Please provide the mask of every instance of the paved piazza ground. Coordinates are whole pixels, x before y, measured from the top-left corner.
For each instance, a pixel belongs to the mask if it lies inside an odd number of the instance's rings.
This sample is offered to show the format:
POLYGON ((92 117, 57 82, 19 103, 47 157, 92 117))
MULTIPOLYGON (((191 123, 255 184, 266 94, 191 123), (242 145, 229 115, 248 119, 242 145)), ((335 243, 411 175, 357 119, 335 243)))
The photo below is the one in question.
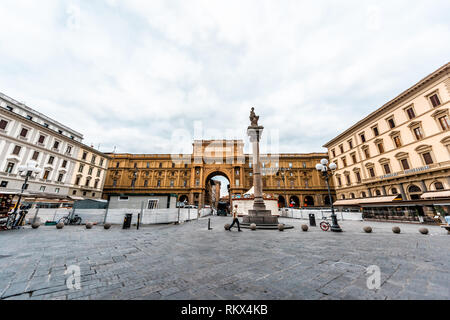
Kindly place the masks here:
POLYGON ((222 226, 231 220, 225 217, 212 217, 213 231, 207 231, 207 218, 178 225, 163 225, 123 230, 118 225, 107 231, 98 225, 88 231, 84 227, 68 226, 62 230, 42 226, 35 231, 30 228, 14 231, 0 232, 0 295, 2 299, 450 299, 450 236, 440 227, 429 227, 430 235, 420 235, 418 225, 401 224, 402 234, 392 234, 390 223, 361 222, 345 222, 341 224, 345 232, 341 234, 320 231, 318 227, 302 233, 300 226, 305 221, 279 219, 283 222, 293 224, 296 228, 285 231, 262 231, 226 232, 222 226), (67 290, 65 270, 69 265, 79 265, 81 270, 81 290, 67 290), (366 285, 366 266, 377 265, 381 270, 381 289, 369 290, 366 285), (374 231, 371 235, 362 232, 363 225, 371 225, 374 231))

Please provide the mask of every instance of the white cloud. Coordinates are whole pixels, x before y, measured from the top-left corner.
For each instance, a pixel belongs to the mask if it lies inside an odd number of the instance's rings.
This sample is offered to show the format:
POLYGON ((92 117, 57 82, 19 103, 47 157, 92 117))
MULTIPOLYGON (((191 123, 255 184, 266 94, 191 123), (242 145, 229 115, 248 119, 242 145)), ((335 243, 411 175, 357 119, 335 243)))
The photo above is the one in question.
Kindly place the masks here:
POLYGON ((449 1, 435 1, 431 7, 427 3, 404 1, 381 1, 365 3, 356 0, 335 2, 285 1, 226 1, 108 0, 92 2, 78 1, 24 1, 2 0, 0 4, 2 27, 0 31, 0 90, 84 134, 86 143, 101 147, 105 151, 136 152, 140 153, 169 152, 172 132, 177 129, 193 130, 194 121, 201 120, 206 132, 214 129, 225 136, 228 131, 244 136, 250 107, 254 105, 266 130, 280 130, 280 152, 304 152, 321 151, 324 143, 423 77, 448 61, 450 30, 447 14, 450 9, 449 1))

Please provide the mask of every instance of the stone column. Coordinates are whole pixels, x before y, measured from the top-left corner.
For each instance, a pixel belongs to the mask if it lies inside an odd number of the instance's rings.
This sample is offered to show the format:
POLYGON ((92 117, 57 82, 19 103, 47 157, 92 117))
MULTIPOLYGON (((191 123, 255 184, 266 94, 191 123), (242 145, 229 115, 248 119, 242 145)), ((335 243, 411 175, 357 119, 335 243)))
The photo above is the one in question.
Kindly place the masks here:
POLYGON ((423 180, 421 180, 422 192, 427 192, 428 191, 425 183, 423 180))
POLYGON ((382 186, 382 193, 385 197, 387 194, 386 187, 384 186, 382 186))
POLYGON ((262 191, 262 184, 261 169, 259 149, 259 143, 262 133, 263 129, 262 125, 258 127, 249 127, 247 132, 250 138, 250 142, 252 143, 253 170, 253 174, 254 196, 255 197, 254 204, 254 210, 265 210, 266 208, 263 200, 262 191))
POLYGON ((399 187, 402 198, 403 201, 407 200, 406 194, 402 183, 401 183, 397 186, 399 187))
POLYGON ((372 192, 370 188, 366 189, 368 190, 368 196, 370 197, 374 196, 372 194, 372 192))

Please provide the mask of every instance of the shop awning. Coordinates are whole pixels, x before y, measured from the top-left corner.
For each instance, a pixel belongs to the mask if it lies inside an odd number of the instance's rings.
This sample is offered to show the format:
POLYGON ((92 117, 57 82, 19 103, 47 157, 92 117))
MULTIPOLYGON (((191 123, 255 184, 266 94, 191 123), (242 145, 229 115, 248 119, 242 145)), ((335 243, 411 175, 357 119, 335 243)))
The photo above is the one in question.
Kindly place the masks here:
POLYGON ((368 198, 350 199, 342 200, 338 200, 332 205, 337 206, 354 206, 356 205, 378 203, 392 202, 395 200, 401 200, 401 197, 398 195, 392 195, 388 196, 385 196, 368 198))
POLYGON ((68 196, 70 199, 75 200, 86 200, 82 197, 76 196, 68 196))
POLYGON ((438 198, 444 198, 449 197, 450 199, 450 190, 445 190, 443 191, 427 192, 421 195, 422 200, 423 199, 438 198))
POLYGON ((332 204, 335 206, 349 206, 353 205, 354 206, 359 204, 359 201, 362 199, 348 199, 344 200, 338 200, 332 204))

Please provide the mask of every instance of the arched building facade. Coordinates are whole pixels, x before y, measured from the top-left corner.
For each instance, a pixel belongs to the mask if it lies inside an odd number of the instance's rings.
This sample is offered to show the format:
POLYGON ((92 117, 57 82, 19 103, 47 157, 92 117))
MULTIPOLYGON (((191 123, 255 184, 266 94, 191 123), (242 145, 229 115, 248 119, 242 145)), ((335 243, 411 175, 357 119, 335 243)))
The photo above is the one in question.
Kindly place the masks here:
MULTIPOLYGON (((189 204, 203 206, 209 203, 208 196, 210 187, 209 182, 215 175, 221 175, 227 178, 229 182, 228 189, 232 199, 241 196, 253 186, 252 161, 250 154, 244 154, 244 142, 240 140, 195 140, 193 144, 193 153, 185 155, 157 154, 108 154, 111 158, 104 189, 104 198, 126 194, 152 194, 175 195, 179 201, 187 200, 189 204)), ((328 198, 326 183, 315 169, 315 165, 323 158, 327 158, 327 153, 311 153, 305 154, 293 153, 265 156, 261 156, 263 187, 264 193, 278 197, 280 206, 289 206, 292 201, 295 207, 317 207, 324 206, 328 198)))

